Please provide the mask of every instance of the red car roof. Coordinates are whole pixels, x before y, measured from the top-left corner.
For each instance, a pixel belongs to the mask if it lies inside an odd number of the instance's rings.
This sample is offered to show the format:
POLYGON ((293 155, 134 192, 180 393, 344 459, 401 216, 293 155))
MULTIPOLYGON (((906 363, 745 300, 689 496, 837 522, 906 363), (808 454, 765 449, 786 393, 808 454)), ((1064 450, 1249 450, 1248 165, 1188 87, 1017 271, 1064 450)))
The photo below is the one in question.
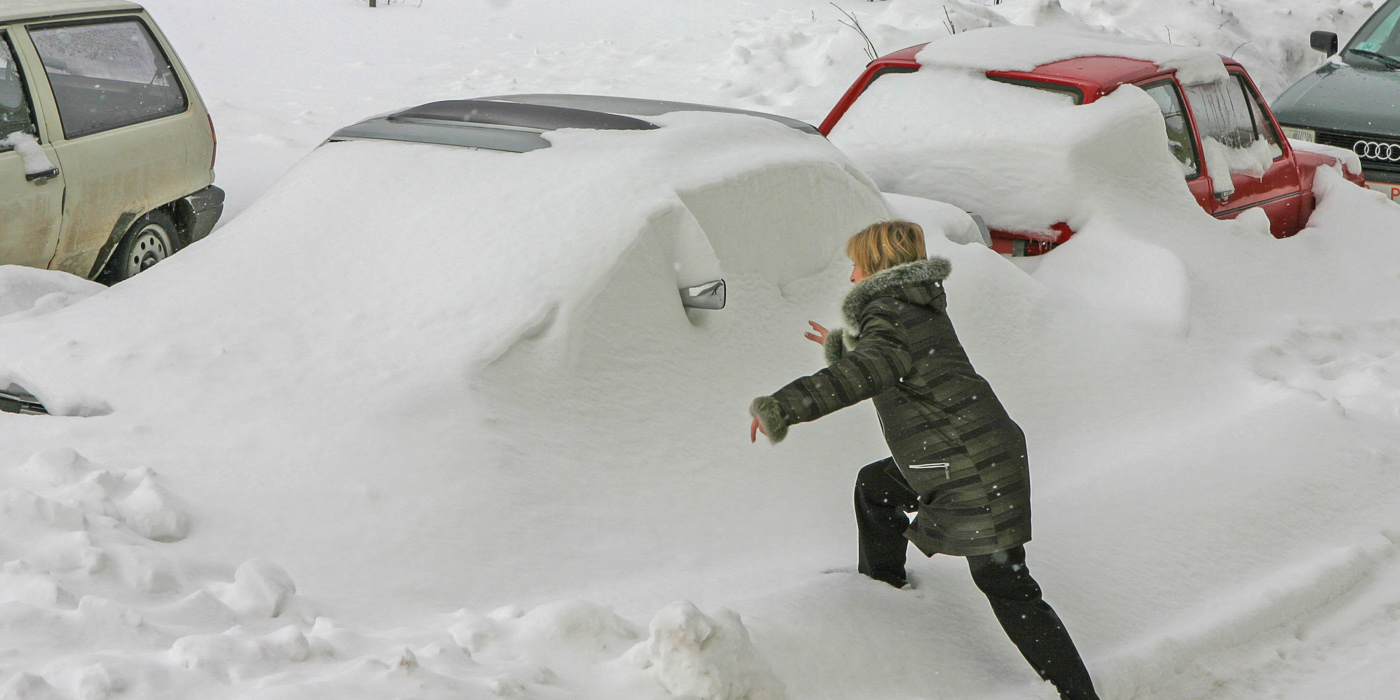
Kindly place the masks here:
MULTIPOLYGON (((1153 61, 1106 55, 1098 55, 1073 58, 1043 64, 1028 71, 987 71, 987 77, 1013 83, 1031 82, 1050 83, 1067 86, 1080 94, 1080 103, 1091 103, 1112 92, 1121 85, 1139 81, 1168 71, 1153 61)), ((928 43, 924 43, 889 53, 870 62, 862 76, 851 86, 826 117, 819 128, 822 134, 829 135, 837 122, 870 82, 885 71, 910 72, 921 69, 916 57, 928 43)), ((1221 56, 1227 68, 1239 66, 1238 61, 1221 56)))
MULTIPOLYGON (((1164 72, 1162 67, 1151 61, 1117 56, 1100 55, 1072 58, 1040 65, 1029 71, 988 71, 988 76, 1027 80, 1040 80, 1075 86, 1083 89, 1086 94, 1085 102, 1091 102, 1101 96, 1109 93, 1121 85, 1134 82, 1164 72)), ((883 66, 920 67, 915 57, 928 44, 924 43, 887 54, 872 62, 883 66)), ((1227 67, 1239 65, 1237 61, 1221 56, 1227 67)))

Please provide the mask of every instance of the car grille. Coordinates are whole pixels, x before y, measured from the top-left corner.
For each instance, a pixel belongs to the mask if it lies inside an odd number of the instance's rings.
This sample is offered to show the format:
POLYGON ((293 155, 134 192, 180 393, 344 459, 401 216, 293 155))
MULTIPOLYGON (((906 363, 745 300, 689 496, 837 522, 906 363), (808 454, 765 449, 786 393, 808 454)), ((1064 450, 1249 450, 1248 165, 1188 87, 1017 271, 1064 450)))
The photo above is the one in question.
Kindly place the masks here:
POLYGON ((1369 173, 1374 171, 1400 176, 1400 141, 1371 135, 1343 132, 1317 131, 1317 142, 1353 151, 1361 158, 1363 169, 1369 173))

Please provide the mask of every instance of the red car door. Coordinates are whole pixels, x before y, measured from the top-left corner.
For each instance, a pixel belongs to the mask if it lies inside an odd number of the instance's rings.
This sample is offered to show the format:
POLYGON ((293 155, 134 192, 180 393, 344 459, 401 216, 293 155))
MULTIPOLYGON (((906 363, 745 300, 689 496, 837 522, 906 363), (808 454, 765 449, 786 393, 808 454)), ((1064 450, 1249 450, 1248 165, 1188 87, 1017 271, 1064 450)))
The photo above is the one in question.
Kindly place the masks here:
POLYGON ((1189 183, 1194 194, 1206 210, 1218 218, 1231 219, 1252 208, 1262 208, 1269 217, 1273 235, 1280 238, 1293 235, 1301 228, 1300 218, 1303 202, 1298 169, 1287 142, 1280 137, 1277 126, 1248 77, 1242 71, 1232 70, 1227 81, 1182 87, 1192 120, 1205 175, 1189 183))

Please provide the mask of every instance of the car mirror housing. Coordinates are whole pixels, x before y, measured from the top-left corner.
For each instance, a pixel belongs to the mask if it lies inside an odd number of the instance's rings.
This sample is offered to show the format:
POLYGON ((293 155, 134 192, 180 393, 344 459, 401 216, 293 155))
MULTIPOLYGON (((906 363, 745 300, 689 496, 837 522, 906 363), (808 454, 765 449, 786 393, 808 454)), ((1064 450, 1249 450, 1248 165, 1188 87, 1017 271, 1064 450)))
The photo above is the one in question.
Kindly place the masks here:
POLYGON ((0 390, 0 411, 31 415, 47 415, 48 411, 38 399, 32 394, 16 384, 10 384, 0 390))
POLYGON ((1310 45, 1313 49, 1324 53, 1330 57, 1338 52, 1339 43, 1338 34, 1328 31, 1313 31, 1310 36, 1310 45))
POLYGON ((993 244, 990 229, 984 218, 977 214, 969 212, 970 216, 976 225, 980 239, 984 245, 990 248, 993 244))
POLYGON ((719 310, 724 308, 726 304, 726 285, 724 280, 720 279, 692 286, 679 288, 683 307, 689 308, 713 310, 719 310))

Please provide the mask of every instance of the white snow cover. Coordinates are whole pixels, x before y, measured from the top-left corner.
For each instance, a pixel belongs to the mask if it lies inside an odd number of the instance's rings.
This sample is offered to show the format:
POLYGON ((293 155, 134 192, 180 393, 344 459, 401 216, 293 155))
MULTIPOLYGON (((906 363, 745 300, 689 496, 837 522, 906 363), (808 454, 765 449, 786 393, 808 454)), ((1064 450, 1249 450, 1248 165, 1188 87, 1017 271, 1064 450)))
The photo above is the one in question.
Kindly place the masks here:
POLYGON ((42 270, 14 265, 2 265, 0 269, 0 324, 52 312, 98 293, 106 288, 102 285, 64 272, 42 270))
POLYGON ((1316 153, 1334 158, 1344 167, 1347 172, 1356 173, 1362 173, 1362 167, 1360 158, 1354 151, 1320 143, 1292 139, 1288 142, 1294 150, 1316 153))
POLYGON ((23 132, 13 132, 0 139, 0 146, 14 149, 21 157, 26 174, 32 175, 52 170, 54 166, 33 135, 23 132))
MULTIPOLYGON (((1236 173, 1256 179, 1261 179, 1273 163, 1275 155, 1270 144, 1263 139, 1255 140, 1248 149, 1228 146, 1213 137, 1206 136, 1201 138, 1202 155, 1207 171, 1213 173, 1236 173)), ((1212 178, 1214 192, 1221 194, 1231 193, 1235 190, 1232 179, 1221 177, 1212 178)))
MULTIPOLYGON (((859 41, 822 0, 556 4, 543 1, 396 4, 374 10, 346 1, 146 2, 194 70, 220 129, 220 177, 240 218, 145 275, 59 312, 0 324, 0 367, 80 404, 111 400, 107 416, 0 417, 0 697, 18 698, 557 698, 786 697, 791 698, 1053 698, 1004 639, 958 559, 912 560, 913 591, 896 591, 854 575, 849 490, 856 466, 883 455, 874 417, 862 407, 798 428, 779 448, 747 444, 747 399, 821 363, 817 349, 799 336, 807 319, 834 320, 849 268, 838 263, 780 286, 758 272, 731 275, 731 309, 697 316, 647 301, 679 278, 665 260, 710 265, 689 237, 673 196, 657 209, 578 197, 580 213, 636 215, 600 245, 635 243, 592 281, 538 250, 455 239, 471 207, 433 178, 468 177, 479 160, 426 157, 422 178, 375 149, 317 153, 252 210, 247 203, 334 128, 367 114, 435 98, 545 89, 648 95, 776 109, 817 121, 863 64, 859 41), (542 261, 529 294, 604 286, 590 301, 566 297, 550 324, 491 318, 482 309, 523 310, 488 287, 518 254, 542 261), (476 325, 528 331, 492 365, 478 366, 476 325), (341 197, 298 201, 328 177, 351 179, 341 197)), ((1395 468, 1400 461, 1399 281, 1393 272, 1400 232, 1395 206, 1323 171, 1314 226, 1291 240, 1272 240, 1258 216, 1218 224, 1175 195, 1116 187, 1084 191, 1093 223, 1047 258, 1013 264, 979 247, 931 239, 930 250, 953 260, 949 309, 978 369, 989 377, 1031 440, 1037 518, 1029 565, 1075 636, 1106 698, 1340 700, 1389 697, 1400 652, 1395 468)), ((946 2, 951 18, 1080 24, 1235 52, 1273 95, 1321 55, 1305 50, 1308 30, 1354 28, 1373 6, 1366 1, 1006 0, 998 5, 946 2)), ((850 4, 884 50, 942 33, 943 1, 850 4)), ((1143 186, 1168 171, 1146 167, 1143 186)))
POLYGON ((1126 86, 1089 105, 1075 105, 1069 96, 994 82, 980 75, 951 70, 924 69, 915 73, 885 75, 874 82, 837 124, 830 139, 871 174, 883 191, 943 200, 983 216, 992 228, 1045 233, 1056 222, 1068 222, 1077 232, 1105 210, 1133 211, 1148 201, 1151 207, 1183 208, 1187 204, 1198 209, 1167 147, 1165 127, 1154 101, 1134 86, 1126 86))
POLYGON ((996 70, 1029 71, 1041 65, 1069 59, 1090 56, 1120 56, 1153 62, 1167 70, 1176 70, 1178 78, 1185 85, 1222 81, 1229 76, 1219 55, 1207 49, 1144 41, 1097 32, 1059 30, 1040 27, 1004 26, 970 30, 933 40, 915 57, 921 65, 939 68, 954 68, 983 72, 996 70))

